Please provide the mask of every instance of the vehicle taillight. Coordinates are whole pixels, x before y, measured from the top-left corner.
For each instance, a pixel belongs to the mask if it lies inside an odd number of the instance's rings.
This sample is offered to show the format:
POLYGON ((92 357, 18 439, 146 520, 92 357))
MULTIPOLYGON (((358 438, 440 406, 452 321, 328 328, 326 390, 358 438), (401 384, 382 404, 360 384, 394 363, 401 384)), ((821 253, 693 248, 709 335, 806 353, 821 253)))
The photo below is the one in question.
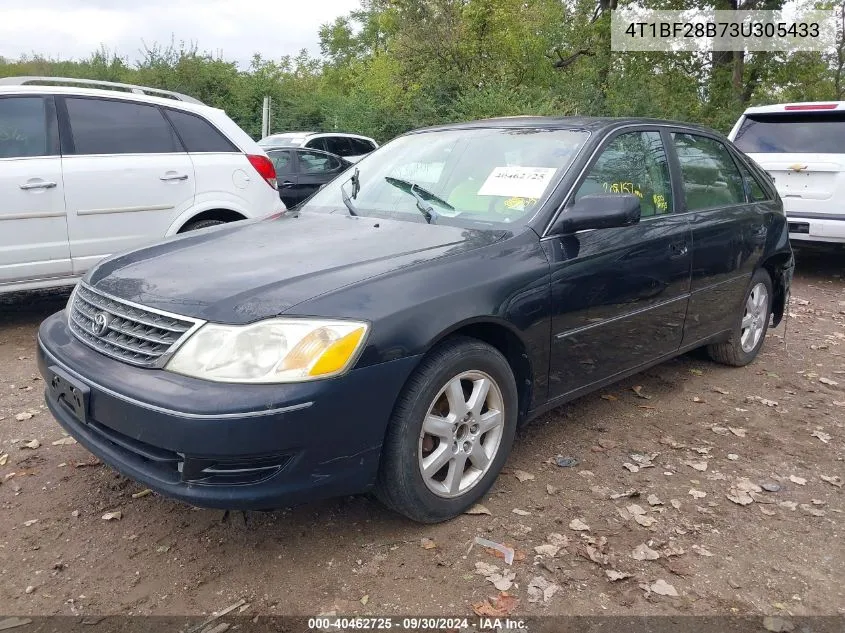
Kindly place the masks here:
POLYGON ((276 172, 275 168, 271 160, 265 156, 259 155, 247 155, 248 160, 259 174, 269 185, 277 190, 276 172))
POLYGON ((784 106, 784 110, 788 111, 815 110, 832 110, 837 108, 837 103, 831 103, 829 104, 811 104, 789 105, 784 106))

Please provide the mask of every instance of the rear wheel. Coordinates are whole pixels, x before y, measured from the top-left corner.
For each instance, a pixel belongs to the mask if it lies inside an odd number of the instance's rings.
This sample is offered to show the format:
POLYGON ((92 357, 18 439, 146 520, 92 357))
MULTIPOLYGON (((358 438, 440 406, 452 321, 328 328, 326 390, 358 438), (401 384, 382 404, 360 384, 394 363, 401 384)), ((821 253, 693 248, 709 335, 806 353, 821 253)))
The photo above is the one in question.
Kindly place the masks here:
POLYGON ((707 349, 709 355, 714 361, 733 366, 745 366, 755 359, 763 345, 771 316, 773 295, 772 281, 767 271, 760 269, 753 276, 734 329, 729 340, 726 342, 709 345, 707 349))
POLYGON ((466 510, 489 490, 507 458, 515 435, 518 399, 515 380, 507 360, 495 348, 475 339, 459 338, 447 342, 432 351, 410 379, 399 399, 386 436, 375 495, 386 505, 412 519, 424 523, 432 523, 450 519, 466 510))

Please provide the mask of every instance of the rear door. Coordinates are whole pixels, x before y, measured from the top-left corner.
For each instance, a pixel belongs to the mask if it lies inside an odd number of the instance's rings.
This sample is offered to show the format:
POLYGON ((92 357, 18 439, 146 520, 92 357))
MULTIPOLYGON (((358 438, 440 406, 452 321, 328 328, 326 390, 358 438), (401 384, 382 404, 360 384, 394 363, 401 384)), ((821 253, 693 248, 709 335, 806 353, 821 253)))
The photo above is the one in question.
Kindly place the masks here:
POLYGON ((322 186, 337 176, 343 168, 343 161, 332 155, 326 153, 306 150, 299 150, 295 152, 297 167, 297 183, 296 190, 299 203, 314 194, 322 186))
POLYGON ((69 276, 72 270, 69 250, 58 129, 53 96, 0 96, 0 287, 10 283, 69 276))
MULTIPOLYGON (((747 113, 732 134, 734 144, 753 159, 772 176, 788 216, 816 219, 845 219, 845 138, 845 106, 838 104, 798 104, 784 106, 781 112, 747 113)), ((821 230, 828 225, 820 224, 821 230)))
POLYGON ((293 158, 293 150, 271 150, 267 152, 268 156, 273 163, 276 171, 278 191, 281 198, 287 207, 291 207, 299 202, 296 185, 297 185, 296 163, 293 158))
POLYGON ((59 99, 59 114, 69 133, 69 144, 63 162, 70 248, 74 272, 79 275, 106 255, 139 247, 163 238, 174 219, 194 203, 195 179, 193 163, 160 108, 154 105, 116 99, 73 96, 59 99))
POLYGON ((635 194, 641 198, 642 217, 639 224, 627 227, 580 231, 574 234, 544 238, 543 243, 550 261, 553 310, 550 374, 550 399, 572 393, 676 352, 681 344, 690 283, 691 239, 687 216, 677 213, 669 157, 663 135, 656 128, 620 132, 606 141, 576 188, 574 201, 588 194, 635 194))
POLYGON ((727 146, 718 139, 702 134, 678 130, 671 133, 672 147, 677 158, 682 184, 681 206, 687 213, 692 230, 692 270, 689 305, 684 331, 683 346, 690 345, 731 328, 745 294, 748 283, 764 249, 768 225, 767 212, 774 201, 754 200, 752 194, 765 196, 756 181, 746 181, 727 146))

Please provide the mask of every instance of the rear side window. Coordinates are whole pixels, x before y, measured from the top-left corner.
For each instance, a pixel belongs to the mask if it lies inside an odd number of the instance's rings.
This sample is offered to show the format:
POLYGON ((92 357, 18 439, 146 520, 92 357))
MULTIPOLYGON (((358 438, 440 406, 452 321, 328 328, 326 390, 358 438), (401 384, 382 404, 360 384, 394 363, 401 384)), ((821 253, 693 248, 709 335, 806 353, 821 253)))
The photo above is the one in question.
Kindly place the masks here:
POLYGON ((41 97, 0 97, 0 158, 15 158, 57 155, 56 138, 56 124, 52 107, 48 110, 46 100, 41 97))
POLYGON ((329 173, 340 168, 341 162, 335 157, 316 152, 300 151, 296 153, 299 166, 299 173, 312 174, 329 173))
POLYGON ((170 153, 183 151, 170 125, 157 107, 143 104, 111 100, 69 97, 65 98, 76 154, 170 153))
POLYGON ((575 199, 592 194, 634 194, 640 198, 642 217, 647 217, 672 213, 672 196, 669 166, 660 133, 656 131, 621 133, 609 143, 590 170, 588 175, 577 191, 575 199))
POLYGON ((672 136, 681 168, 686 204, 689 211, 721 207, 745 203, 745 198, 743 180, 737 167, 727 148, 721 143, 711 138, 685 133, 673 133, 672 136))
POLYGON ((326 151, 343 157, 348 156, 355 155, 348 138, 344 137, 325 137, 326 147, 326 151))
POLYGON ((186 150, 192 153, 208 152, 219 153, 229 153, 239 151, 236 147, 211 124, 200 116, 176 110, 168 109, 167 116, 173 124, 186 150))
POLYGON ((745 153, 845 153, 845 112, 840 111, 793 114, 760 114, 746 115, 733 143, 745 153))
POLYGON ((352 150, 352 155, 359 155, 366 154, 373 151, 375 149, 371 142, 361 139, 351 138, 347 140, 349 140, 352 150))
POLYGON ((757 179, 745 166, 740 163, 739 168, 743 178, 743 181, 747 197, 749 201, 756 202, 770 200, 771 198, 765 191, 757 179))

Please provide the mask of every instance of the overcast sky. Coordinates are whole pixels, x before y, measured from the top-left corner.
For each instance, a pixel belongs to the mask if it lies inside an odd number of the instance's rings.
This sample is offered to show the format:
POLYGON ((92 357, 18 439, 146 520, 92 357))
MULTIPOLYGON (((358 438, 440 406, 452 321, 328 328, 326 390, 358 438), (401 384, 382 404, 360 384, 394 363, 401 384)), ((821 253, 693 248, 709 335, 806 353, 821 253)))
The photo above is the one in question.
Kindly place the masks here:
POLYGON ((172 40, 196 43, 201 51, 221 52, 225 59, 246 63, 256 51, 267 59, 277 59, 285 54, 296 55, 303 47, 315 54, 319 52, 318 30, 321 25, 358 7, 358 0, 110 0, 0 0, 0 57, 16 58, 23 54, 40 53, 53 58, 70 59, 88 56, 102 45, 134 60, 145 41, 149 47, 155 42, 166 45, 172 40))

